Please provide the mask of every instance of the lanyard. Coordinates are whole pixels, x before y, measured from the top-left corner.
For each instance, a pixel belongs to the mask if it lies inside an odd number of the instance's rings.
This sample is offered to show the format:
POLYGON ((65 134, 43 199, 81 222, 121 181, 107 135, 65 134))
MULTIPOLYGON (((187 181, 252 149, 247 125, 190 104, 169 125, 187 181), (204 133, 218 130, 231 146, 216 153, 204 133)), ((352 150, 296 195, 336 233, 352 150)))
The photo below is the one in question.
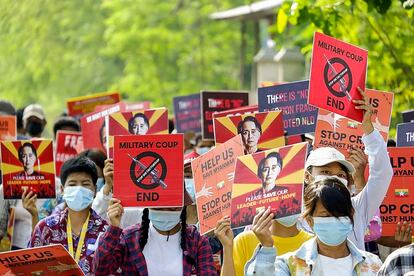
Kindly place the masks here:
POLYGON ((78 244, 76 251, 76 254, 74 255, 73 241, 72 234, 72 230, 69 213, 68 215, 67 228, 67 239, 69 252, 74 258, 76 262, 79 262, 80 257, 86 234, 90 215, 90 213, 89 213, 86 220, 83 225, 81 231, 78 244))

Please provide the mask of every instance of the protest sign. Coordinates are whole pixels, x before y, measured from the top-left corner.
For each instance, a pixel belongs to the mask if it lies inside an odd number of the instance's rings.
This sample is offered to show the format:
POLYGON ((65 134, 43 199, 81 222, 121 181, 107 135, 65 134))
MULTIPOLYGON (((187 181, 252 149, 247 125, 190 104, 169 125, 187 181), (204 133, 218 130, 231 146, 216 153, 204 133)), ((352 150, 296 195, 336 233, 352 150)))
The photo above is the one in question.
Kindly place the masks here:
POLYGON ((108 150, 107 154, 111 159, 113 156, 113 140, 115 135, 134 135, 157 134, 168 134, 168 110, 165 108, 158 108, 154 109, 143 110, 131 112, 120 112, 111 114, 106 117, 107 133, 107 143, 106 147, 108 150))
POLYGON ((167 134, 163 135, 140 135, 118 136, 114 136, 114 197, 121 200, 124 207, 149 207, 153 206, 162 207, 174 207, 183 206, 183 191, 184 187, 183 170, 183 134, 167 134))
POLYGON ((363 98, 357 90, 357 86, 364 90, 366 77, 368 52, 363 49, 317 32, 315 32, 313 44, 313 49, 311 61, 311 65, 309 91, 309 99, 308 103, 320 108, 331 111, 355 121, 362 122, 363 115, 363 111, 359 109, 355 109, 355 105, 351 100, 360 100, 363 98))
POLYGON ((223 143, 236 135, 241 134, 245 154, 252 153, 278 147, 285 145, 285 140, 283 126, 282 111, 271 111, 269 112, 263 112, 251 114, 237 115, 215 118, 214 121, 214 129, 216 145, 223 143))
POLYGON ((61 167, 65 161, 74 157, 81 152, 80 149, 83 149, 83 140, 82 133, 78 132, 59 130, 56 135, 56 149, 55 156, 56 176, 60 176, 61 167))
POLYGON ((67 105, 68 115, 78 118, 88 113, 94 112, 95 107, 101 105, 108 105, 120 102, 121 97, 119 92, 103 92, 101 93, 97 93, 85 96, 83 96, 67 99, 67 105))
POLYGON ((14 140, 16 139, 17 131, 16 120, 16 116, 2 116, 4 115, 0 116, 0 140, 14 140))
POLYGON ((183 133, 187 132, 192 131, 196 133, 201 133, 201 121, 200 98, 200 93, 184 96, 174 97, 173 99, 175 122, 175 127, 178 133, 183 133))
POLYGON ((283 116, 284 128, 289 136, 299 134, 303 134, 309 132, 314 132, 315 128, 317 114, 318 108, 308 104, 308 94, 309 80, 282 84, 273 86, 258 88, 259 111, 267 111, 279 109, 283 111, 283 116))
POLYGON ((302 209, 303 186, 305 159, 307 155, 307 143, 301 143, 238 157, 236 163, 234 181, 232 192, 232 202, 231 219, 232 228, 237 228, 252 224, 254 216, 260 211, 270 207, 274 214, 274 218, 281 218, 301 213, 302 209))
POLYGON ((408 111, 403 111, 402 114, 403 121, 404 123, 409 122, 410 122, 414 121, 414 110, 406 110, 408 111))
POLYGON ((212 113, 216 112, 232 109, 244 106, 248 106, 249 100, 249 96, 247 91, 201 91, 201 95, 200 98, 201 102, 202 122, 202 136, 204 140, 214 140, 213 117, 212 113))
MULTIPOLYGON (((316 124, 314 145, 315 148, 328 146, 333 147, 341 152, 346 156, 350 155, 347 150, 353 147, 357 147, 364 149, 362 138, 364 132, 361 124, 355 121, 351 120, 329 111, 321 109, 319 109, 318 119, 316 124)), ((384 139, 385 142, 387 142, 393 103, 393 93, 389 92, 379 91, 370 89, 366 89, 366 94, 373 109, 373 113, 371 118, 374 128, 378 130, 384 139)))
POLYGON ((129 111, 140 110, 149 109, 150 107, 150 102, 148 101, 132 103, 124 102, 122 101, 115 104, 103 105, 99 105, 94 108, 94 111, 101 111, 105 109, 107 109, 114 106, 115 105, 119 105, 120 109, 121 112, 125 112, 129 111))
POLYGON ((37 194, 37 198, 55 198, 55 171, 53 145, 51 140, 22 140, 20 141, 1 141, 1 165, 3 184, 3 189, 4 199, 21 199, 24 190, 32 191, 37 194))
POLYGON ((50 275, 73 276, 83 276, 84 274, 76 262, 64 247, 60 244, 51 245, 0 253, 0 275, 50 275))
POLYGON ((406 221, 410 224, 414 219, 414 147, 405 147, 397 148, 389 147, 388 150, 391 164, 394 171, 390 186, 380 208, 382 224, 382 236, 394 236, 396 229, 396 223, 406 221))
POLYGON ((84 147, 86 149, 90 149, 94 148, 102 150, 103 152, 107 152, 106 146, 107 144, 107 131, 105 123, 105 116, 121 111, 120 105, 116 104, 106 109, 99 111, 90 113, 86 115, 81 118, 81 125, 84 147))
POLYGON ((258 112, 258 105, 252 105, 250 106, 245 106, 237 108, 227 110, 213 113, 213 120, 216 118, 234 115, 252 114, 258 112))
POLYGON ((230 216, 231 208, 231 195, 234 176, 235 161, 237 157, 243 155, 243 147, 240 135, 237 135, 223 144, 219 145, 196 159, 192 161, 191 165, 193 173, 195 187, 197 210, 200 226, 199 230, 202 235, 215 229, 218 220, 226 216, 230 216))
POLYGON ((397 126, 397 147, 401 147, 414 146, 414 122, 409 123, 398 124, 397 126))
POLYGON ((13 243, 13 238, 15 219, 15 207, 11 206, 9 209, 6 235, 1 239, 0 244, 0 252, 5 252, 10 251, 13 243))
POLYGON ((291 136, 287 136, 286 138, 287 140, 286 145, 290 145, 303 142, 302 137, 302 135, 293 135, 291 136))

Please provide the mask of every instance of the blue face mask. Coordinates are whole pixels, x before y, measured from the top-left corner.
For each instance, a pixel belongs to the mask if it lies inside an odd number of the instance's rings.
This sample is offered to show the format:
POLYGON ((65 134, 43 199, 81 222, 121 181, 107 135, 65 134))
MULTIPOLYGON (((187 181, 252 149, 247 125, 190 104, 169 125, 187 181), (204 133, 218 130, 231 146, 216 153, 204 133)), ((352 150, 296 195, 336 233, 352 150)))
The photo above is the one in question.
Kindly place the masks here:
POLYGON ((210 148, 208 147, 200 147, 196 149, 196 152, 200 155, 202 155, 210 150, 210 148))
POLYGON ((185 184, 185 188, 190 197, 194 204, 196 203, 195 198, 195 191, 194 182, 193 178, 184 178, 185 184))
POLYGON ((294 226, 297 222, 300 215, 301 214, 297 214, 295 215, 294 215, 286 217, 276 219, 277 222, 286 227, 290 227, 294 226))
POLYGON ((74 211, 80 211, 85 209, 92 204, 94 197, 94 192, 91 190, 87 188, 80 186, 68 186, 63 189, 65 190, 64 191, 63 198, 68 206, 68 207, 74 211))
POLYGON ((180 219, 181 211, 166 211, 149 209, 149 219, 152 223, 155 228, 161 231, 169 231, 175 227, 180 221, 180 219))
POLYGON ((348 217, 343 216, 338 218, 334 217, 313 217, 314 224, 313 228, 314 232, 319 240, 323 243, 329 246, 337 246, 344 242, 349 234, 353 229, 351 221, 348 217))
POLYGON ((102 177, 98 178, 96 184, 97 188, 97 192, 101 190, 105 184, 105 182, 104 178, 100 178, 102 177))

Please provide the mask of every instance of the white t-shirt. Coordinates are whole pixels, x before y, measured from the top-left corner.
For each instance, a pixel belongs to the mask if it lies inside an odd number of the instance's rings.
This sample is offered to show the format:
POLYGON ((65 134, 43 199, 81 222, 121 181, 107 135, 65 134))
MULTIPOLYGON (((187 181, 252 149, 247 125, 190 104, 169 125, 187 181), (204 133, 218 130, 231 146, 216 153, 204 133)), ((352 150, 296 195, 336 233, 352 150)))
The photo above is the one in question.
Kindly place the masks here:
POLYGON ((181 231, 169 236, 167 242, 167 236, 162 235, 158 233, 151 223, 150 224, 147 243, 144 248, 143 252, 146 262, 149 276, 183 276, 183 253, 180 244, 181 235, 181 231))
POLYGON ((334 274, 336 276, 352 276, 353 272, 353 266, 351 254, 343 258, 336 259, 325 256, 319 254, 316 261, 315 268, 315 275, 322 276, 329 276, 334 274))

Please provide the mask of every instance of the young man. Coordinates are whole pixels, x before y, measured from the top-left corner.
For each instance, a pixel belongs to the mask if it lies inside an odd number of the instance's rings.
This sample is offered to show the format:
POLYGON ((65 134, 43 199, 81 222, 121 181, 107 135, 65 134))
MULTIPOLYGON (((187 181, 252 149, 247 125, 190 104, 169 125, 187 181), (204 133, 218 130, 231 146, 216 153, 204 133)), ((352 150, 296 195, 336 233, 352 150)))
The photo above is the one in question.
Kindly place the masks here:
POLYGON ((68 207, 59 213, 47 217, 39 222, 35 228, 28 246, 33 247, 54 244, 62 244, 70 253, 78 263, 85 275, 93 275, 92 267, 92 263, 99 235, 105 231, 107 227, 107 222, 94 212, 91 207, 96 191, 96 183, 98 176, 95 164, 89 159, 85 157, 78 157, 68 160, 62 165, 61 174, 61 179, 64 190, 63 197, 68 207))

